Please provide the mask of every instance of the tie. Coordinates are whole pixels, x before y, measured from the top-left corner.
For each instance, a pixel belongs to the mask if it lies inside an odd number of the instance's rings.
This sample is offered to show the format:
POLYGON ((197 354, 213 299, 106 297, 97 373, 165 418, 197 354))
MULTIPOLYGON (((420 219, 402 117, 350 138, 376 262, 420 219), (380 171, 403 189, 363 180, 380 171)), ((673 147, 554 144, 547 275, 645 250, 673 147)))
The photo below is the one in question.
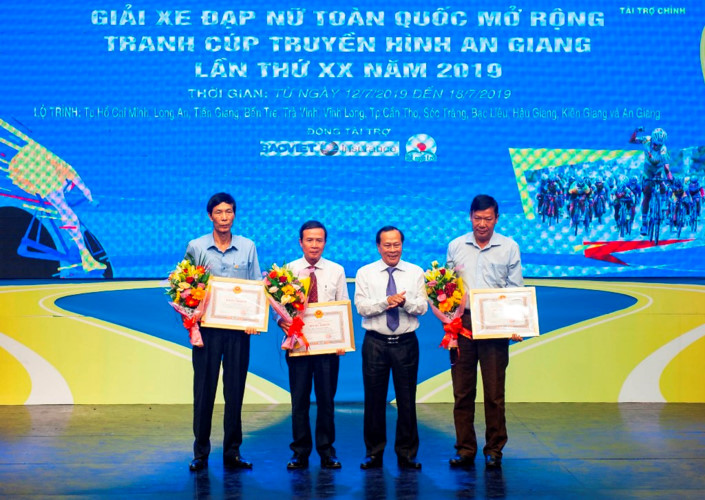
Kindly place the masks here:
POLYGON ((310 284, 308 296, 308 302, 313 303, 318 302, 317 279, 315 273, 315 266, 310 266, 307 268, 311 270, 309 277, 310 277, 310 284))
MULTIPOLYGON (((388 328, 392 331, 395 331, 399 326, 399 311, 397 307, 386 310, 386 319, 388 328)), ((397 292, 396 284, 393 276, 393 272, 397 269, 393 267, 389 267, 385 270, 389 273, 389 278, 386 291, 387 296, 395 295, 397 292)))

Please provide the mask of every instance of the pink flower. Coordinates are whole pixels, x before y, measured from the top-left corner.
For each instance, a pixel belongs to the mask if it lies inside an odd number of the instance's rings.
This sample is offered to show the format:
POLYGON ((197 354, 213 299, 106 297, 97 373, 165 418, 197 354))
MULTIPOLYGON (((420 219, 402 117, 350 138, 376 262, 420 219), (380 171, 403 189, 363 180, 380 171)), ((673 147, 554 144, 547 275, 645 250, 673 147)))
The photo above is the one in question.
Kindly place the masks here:
POLYGON ((441 293, 437 295, 437 299, 439 302, 443 302, 443 301, 447 300, 447 296, 443 293, 441 293))

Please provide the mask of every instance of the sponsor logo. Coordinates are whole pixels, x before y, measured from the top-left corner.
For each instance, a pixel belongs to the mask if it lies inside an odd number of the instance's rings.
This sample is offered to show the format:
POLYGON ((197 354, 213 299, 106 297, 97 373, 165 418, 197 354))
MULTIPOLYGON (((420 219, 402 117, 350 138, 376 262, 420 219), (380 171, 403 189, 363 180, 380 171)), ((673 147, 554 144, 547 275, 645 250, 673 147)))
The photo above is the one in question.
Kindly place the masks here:
POLYGON ((260 141, 260 156, 317 156, 321 154, 320 150, 322 143, 318 141, 260 141))
POLYGON ((394 157, 400 154, 399 142, 392 141, 270 141, 260 141, 260 156, 267 156, 379 156, 394 157))
POLYGON ((338 144, 335 141, 328 143, 324 146, 321 149, 321 153, 324 155, 328 156, 332 156, 338 153, 340 148, 338 144))
POLYGON ((437 146, 435 140, 430 136, 426 134, 418 134, 409 138, 406 145, 406 151, 405 160, 408 162, 428 162, 437 161, 436 150, 437 152, 437 146))

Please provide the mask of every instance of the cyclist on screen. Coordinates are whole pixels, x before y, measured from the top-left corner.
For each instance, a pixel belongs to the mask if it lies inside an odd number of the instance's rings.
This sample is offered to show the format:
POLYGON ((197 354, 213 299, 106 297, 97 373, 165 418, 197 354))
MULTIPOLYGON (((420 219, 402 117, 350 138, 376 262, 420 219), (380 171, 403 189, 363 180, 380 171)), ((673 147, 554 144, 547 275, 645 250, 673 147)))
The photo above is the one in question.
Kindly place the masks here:
POLYGON ((677 222, 675 208, 679 202, 684 205, 686 214, 690 214, 691 204, 691 198, 684 186, 682 179, 676 178, 673 185, 673 189, 671 193, 670 207, 671 217, 674 224, 677 222))
POLYGON ((630 188, 628 184, 624 182, 620 182, 615 190, 614 203, 614 219, 616 223, 619 223, 620 211, 624 209, 629 211, 627 218, 630 222, 633 220, 635 213, 635 209, 637 198, 634 192, 630 188))
POLYGON ((697 176, 691 176, 688 181, 688 187, 687 191, 691 198, 695 212, 695 217, 699 218, 701 209, 701 205, 703 197, 705 197, 705 189, 699 184, 699 180, 697 176))
POLYGON ((570 218, 572 219, 574 214, 577 203, 584 197, 586 210, 588 209, 591 202, 590 196, 592 192, 589 181, 586 176, 585 178, 580 178, 569 188, 568 193, 570 198, 569 211, 570 218))
POLYGON ((641 196, 642 192, 641 184, 637 176, 633 176, 628 180, 627 186, 632 192, 634 194, 635 202, 637 202, 641 196))
POLYGON ((537 200, 540 212, 542 211, 544 202, 546 198, 547 193, 548 189, 548 174, 542 174, 539 183, 538 189, 537 200))
POLYGON ((80 190, 87 200, 93 202, 92 194, 73 167, 63 160, 4 121, 0 120, 0 126, 26 141, 25 146, 12 145, 13 149, 18 149, 8 164, 8 176, 14 184, 29 194, 37 195, 52 204, 59 214, 62 222, 62 229, 66 230, 79 249, 83 270, 87 272, 107 269, 106 265, 94 259, 87 248, 81 231, 79 218, 66 201, 65 192, 67 186, 71 184, 80 190))
POLYGON ((594 190, 594 196, 596 200, 599 196, 603 198, 606 205, 609 199, 609 192, 610 194, 609 188, 599 176, 595 182, 593 192, 594 190))
POLYGON ((633 133, 630 139, 630 143, 639 144, 644 144, 645 152, 643 167, 642 182, 643 195, 642 204, 642 220, 641 235, 647 234, 649 204, 652 194, 654 186, 654 178, 665 179, 672 180, 669 164, 670 160, 665 144, 667 137, 666 132, 661 128, 654 129, 651 135, 640 135, 644 131, 643 127, 639 127, 633 133))

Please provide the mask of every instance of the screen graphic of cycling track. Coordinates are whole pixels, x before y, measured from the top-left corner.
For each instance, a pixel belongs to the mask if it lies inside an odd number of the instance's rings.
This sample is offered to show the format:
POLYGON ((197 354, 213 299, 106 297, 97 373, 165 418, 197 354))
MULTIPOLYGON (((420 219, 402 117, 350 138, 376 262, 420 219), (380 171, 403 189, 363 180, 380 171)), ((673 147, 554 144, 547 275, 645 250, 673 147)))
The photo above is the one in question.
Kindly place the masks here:
MULTIPOLYGON (((0 289, 7 306, 0 317, 0 369, 4 380, 11 380, 0 393, 0 404, 26 404, 65 403, 88 404, 191 403, 192 368, 187 336, 177 316, 167 304, 162 281, 117 281, 94 283, 8 283, 0 289)), ((575 402, 621 402, 634 401, 705 402, 705 389, 701 382, 705 373, 701 360, 705 357, 705 286, 699 282, 681 283, 562 280, 527 280, 527 285, 536 286, 541 336, 511 345, 507 387, 508 401, 575 402)), ((254 339, 245 403, 289 403, 286 363, 278 344, 281 332, 271 322, 269 331, 254 339)), ((440 325, 432 315, 424 316, 418 334, 422 350, 417 402, 452 402, 448 353, 438 346, 443 334, 440 325)), ((341 361, 341 373, 337 401, 362 401, 359 348, 363 338, 358 316, 354 314, 357 351, 346 354, 341 361)))

